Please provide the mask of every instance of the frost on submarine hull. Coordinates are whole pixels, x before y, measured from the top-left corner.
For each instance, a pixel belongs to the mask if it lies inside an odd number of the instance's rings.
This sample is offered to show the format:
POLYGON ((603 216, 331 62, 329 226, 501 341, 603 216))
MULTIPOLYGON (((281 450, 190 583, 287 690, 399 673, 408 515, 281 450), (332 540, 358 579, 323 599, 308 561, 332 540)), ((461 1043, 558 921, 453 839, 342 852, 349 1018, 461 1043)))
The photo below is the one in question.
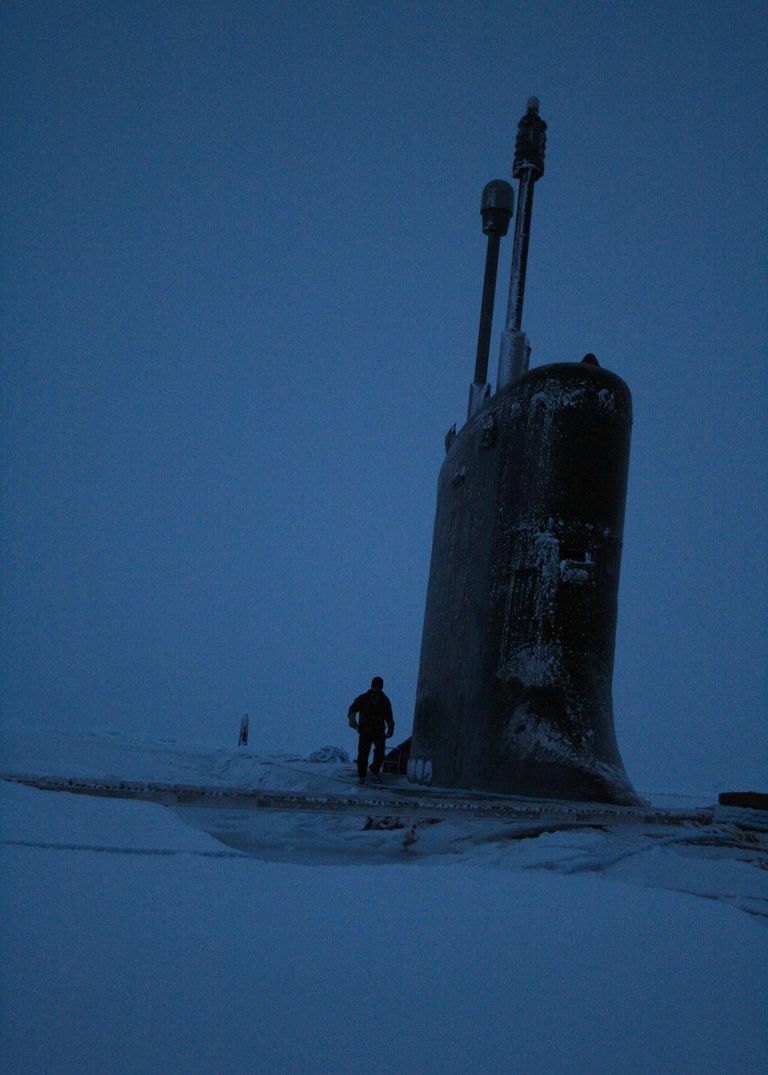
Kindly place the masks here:
MULTIPOLYGON (((541 797, 629 803, 639 801, 625 773, 615 737, 611 691, 620 564, 632 416, 630 391, 618 376, 600 367, 591 354, 583 362, 550 364, 527 371, 529 348, 520 327, 533 183, 543 172, 544 124, 538 117, 538 104, 533 98, 519 128, 513 174, 520 180, 508 317, 502 339, 499 382, 495 395, 485 383, 489 326, 486 286, 474 383, 470 390, 469 419, 457 435, 450 433, 438 484, 437 505, 408 776, 413 782, 541 797)), ((489 229, 486 281, 495 275, 489 229)))

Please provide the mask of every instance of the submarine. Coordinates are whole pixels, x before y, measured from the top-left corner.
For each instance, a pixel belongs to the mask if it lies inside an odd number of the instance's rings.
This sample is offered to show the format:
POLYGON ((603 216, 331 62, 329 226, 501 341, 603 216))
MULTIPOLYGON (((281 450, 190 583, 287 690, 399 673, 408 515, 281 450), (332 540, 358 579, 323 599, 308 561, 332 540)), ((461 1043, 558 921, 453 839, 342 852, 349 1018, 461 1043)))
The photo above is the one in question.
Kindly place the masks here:
POLYGON ((632 421, 631 393, 623 380, 589 353, 580 361, 557 361, 530 369, 531 348, 521 325, 535 185, 544 173, 547 128, 537 98, 530 98, 517 130, 512 176, 518 183, 516 214, 514 188, 503 179, 486 184, 481 203, 483 230, 488 239, 475 369, 464 427, 448 431, 439 479, 412 734, 406 772, 412 784, 512 795, 634 805, 640 802, 625 770, 615 736, 612 685, 619 583, 632 421), (515 216, 509 294, 495 390, 486 380, 500 244, 515 216))

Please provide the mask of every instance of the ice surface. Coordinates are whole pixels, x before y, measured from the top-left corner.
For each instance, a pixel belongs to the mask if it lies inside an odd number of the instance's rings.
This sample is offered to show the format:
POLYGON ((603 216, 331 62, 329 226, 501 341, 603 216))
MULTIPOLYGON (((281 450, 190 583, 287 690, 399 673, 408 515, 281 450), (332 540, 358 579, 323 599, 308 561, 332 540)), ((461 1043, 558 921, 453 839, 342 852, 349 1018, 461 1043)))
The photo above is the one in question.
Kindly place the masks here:
MULTIPOLYGON (((765 847, 758 832, 751 841, 724 817, 713 842, 711 828, 594 828, 581 825, 535 834, 511 824, 458 820, 423 826, 414 845, 403 846, 403 830, 364 830, 359 817, 262 813, 223 809, 177 808, 43 792, 5 783, 0 786, 3 975, 0 1024, 5 1072, 217 1073, 351 1072, 696 1073, 768 1071, 764 1005, 768 982, 765 847)), ((115 772, 138 779, 281 787, 333 778, 334 766, 295 759, 92 738, 79 741, 22 731, 4 741, 1 768, 68 772, 77 758, 83 777, 115 772)))

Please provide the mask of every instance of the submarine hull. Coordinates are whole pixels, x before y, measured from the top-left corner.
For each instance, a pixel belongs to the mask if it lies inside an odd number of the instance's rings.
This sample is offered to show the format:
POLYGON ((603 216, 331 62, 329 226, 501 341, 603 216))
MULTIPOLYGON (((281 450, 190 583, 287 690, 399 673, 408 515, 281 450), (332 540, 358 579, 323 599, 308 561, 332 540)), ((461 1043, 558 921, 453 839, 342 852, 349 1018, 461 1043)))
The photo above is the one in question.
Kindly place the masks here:
POLYGON ((559 363, 536 368, 495 394, 452 441, 441 468, 408 776, 412 782, 523 795, 633 804, 639 800, 624 770, 615 737, 611 689, 632 412, 630 391, 621 379, 598 365, 559 363))

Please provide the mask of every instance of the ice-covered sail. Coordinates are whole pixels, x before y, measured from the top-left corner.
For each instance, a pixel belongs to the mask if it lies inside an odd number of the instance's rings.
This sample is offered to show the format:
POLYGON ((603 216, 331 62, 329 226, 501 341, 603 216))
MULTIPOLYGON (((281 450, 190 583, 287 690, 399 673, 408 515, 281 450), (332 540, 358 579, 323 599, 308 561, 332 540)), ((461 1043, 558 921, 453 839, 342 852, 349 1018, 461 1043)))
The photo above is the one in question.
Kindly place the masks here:
POLYGON ((409 771, 414 782, 534 796, 631 803, 637 799, 623 766, 615 738, 611 688, 632 413, 630 391, 619 377, 601 367, 591 354, 579 362, 559 362, 527 371, 527 348, 521 322, 533 186, 542 173, 546 125, 538 114, 538 101, 532 98, 519 127, 513 174, 520 179, 509 306, 502 347, 502 367, 497 392, 480 401, 463 428, 450 439, 440 474, 409 771))

